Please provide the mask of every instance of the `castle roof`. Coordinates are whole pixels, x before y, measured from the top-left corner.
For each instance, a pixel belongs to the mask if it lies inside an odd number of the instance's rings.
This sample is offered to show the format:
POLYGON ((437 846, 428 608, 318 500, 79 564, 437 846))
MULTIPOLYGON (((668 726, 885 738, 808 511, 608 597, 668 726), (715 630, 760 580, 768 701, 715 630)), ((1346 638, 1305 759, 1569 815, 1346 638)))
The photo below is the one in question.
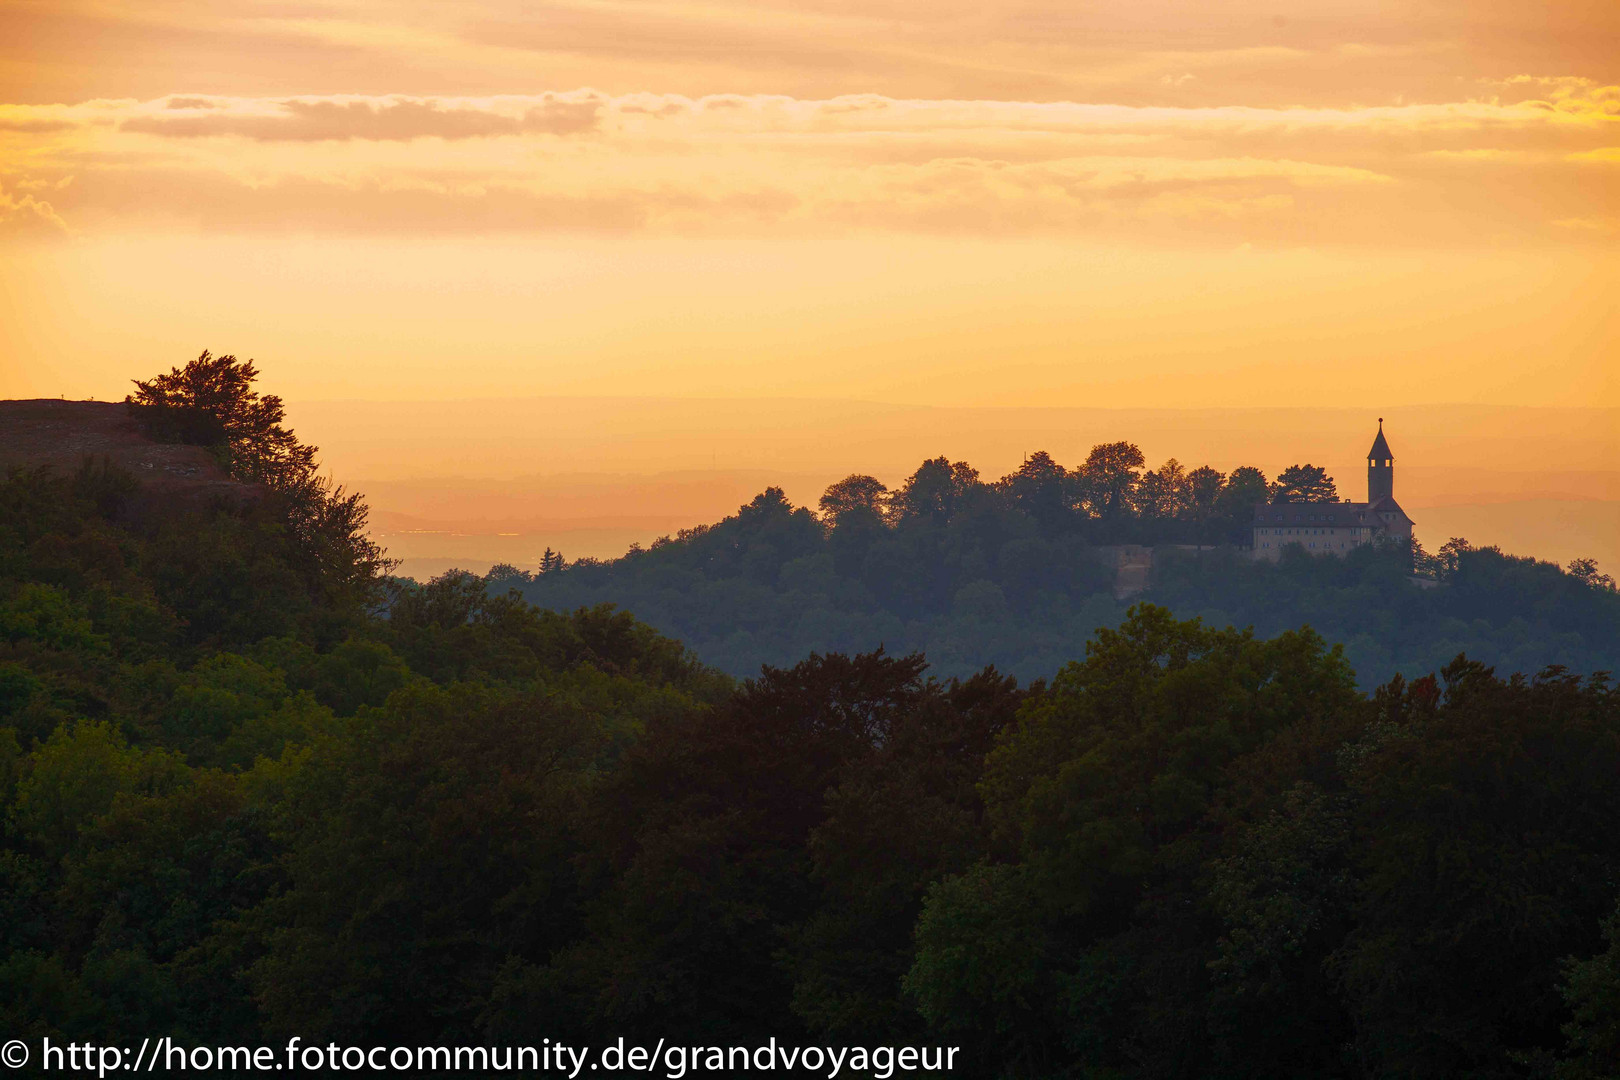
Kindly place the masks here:
POLYGON ((1364 514, 1371 509, 1371 504, 1363 502, 1284 502, 1255 504, 1254 508, 1256 521, 1317 521, 1353 524, 1357 522, 1356 513, 1364 514))
POLYGON ((1404 510, 1392 496, 1387 496, 1367 505, 1369 511, 1375 513, 1391 513, 1398 514, 1402 519, 1410 520, 1404 510))
POLYGON ((1391 497, 1385 497, 1373 502, 1300 502, 1260 503, 1254 505, 1254 521, 1256 525, 1301 522, 1347 526, 1364 525, 1382 527, 1381 513, 1398 514, 1397 520, 1411 520, 1401 506, 1391 497))
POLYGON ((1367 456, 1369 459, 1388 460, 1393 460, 1393 455, 1385 438, 1382 428, 1382 419, 1380 417, 1378 433, 1367 456))

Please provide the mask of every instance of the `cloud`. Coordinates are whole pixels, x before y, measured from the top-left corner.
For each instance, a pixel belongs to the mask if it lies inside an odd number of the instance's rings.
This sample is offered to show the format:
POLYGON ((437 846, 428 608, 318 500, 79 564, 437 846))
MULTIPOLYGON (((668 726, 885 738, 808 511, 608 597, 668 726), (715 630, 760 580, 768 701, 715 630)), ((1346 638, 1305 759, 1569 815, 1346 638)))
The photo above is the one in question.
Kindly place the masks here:
POLYGON ((36 134, 67 130, 76 126, 71 121, 43 119, 12 119, 0 115, 0 131, 32 134, 36 134))
POLYGON ((57 213, 50 203, 39 200, 30 195, 18 195, 9 193, 0 186, 0 236, 9 237, 53 236, 67 235, 68 230, 66 223, 57 213))
POLYGON ((542 71, 549 85, 661 88, 697 98, 722 93, 789 93, 809 100, 870 91, 900 98, 1079 99, 1125 103, 1270 106, 1442 101, 1460 84, 1519 95, 1555 93, 1561 81, 1611 74, 1620 6, 1596 0, 1374 2, 1370 0, 1296 0, 1279 19, 1277 0, 1164 0, 1079 4, 1066 0, 1030 0, 998 6, 955 0, 818 0, 809 4, 729 0, 471 0, 458 4, 345 0, 293 3, 252 0, 173 0, 114 5, 101 0, 34 0, 0 5, 0 41, 17 43, 0 67, 0 100, 69 101, 111 94, 148 98, 179 90, 195 96, 286 93, 289 71, 359 92, 449 92, 468 87, 525 87, 542 71))
POLYGON ((1620 165, 1620 146, 1613 147, 1603 147, 1568 155, 1568 161, 1592 164, 1603 164, 1620 165))
POLYGON ((1546 219, 1603 219, 1613 211, 1607 171, 1591 167, 1614 162, 1620 116, 1606 110, 1613 87, 1566 79, 1553 94, 1544 81, 1522 84, 1538 97, 1331 108, 1137 106, 1089 102, 896 98, 870 93, 803 99, 788 95, 610 95, 589 89, 481 97, 334 95, 266 98, 189 95, 44 106, 0 105, 0 121, 34 127, 6 135, 12 190, 77 174, 73 189, 50 195, 52 208, 82 232, 182 220, 204 229, 477 230, 821 228, 1170 234, 1184 241, 1376 244, 1586 235, 1546 219))
MULTIPOLYGON (((123 130, 175 138, 239 136, 261 141, 406 140, 430 137, 451 140, 530 133, 566 135, 594 130, 601 105, 597 101, 547 98, 516 116, 490 110, 463 106, 448 107, 436 101, 403 99, 371 100, 293 99, 277 102, 266 111, 212 111, 200 116, 174 117, 151 115, 124 120, 123 130)), ((210 108, 202 99, 170 99, 166 108, 210 108)))

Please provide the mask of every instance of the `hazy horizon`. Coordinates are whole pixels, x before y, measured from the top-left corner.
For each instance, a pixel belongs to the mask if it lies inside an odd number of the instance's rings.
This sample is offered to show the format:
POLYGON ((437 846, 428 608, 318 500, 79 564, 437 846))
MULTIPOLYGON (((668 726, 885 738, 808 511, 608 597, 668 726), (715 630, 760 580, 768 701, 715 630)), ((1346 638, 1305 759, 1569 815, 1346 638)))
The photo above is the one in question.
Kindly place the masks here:
POLYGON ((338 479, 368 494, 375 533, 403 563, 402 573, 428 576, 453 567, 481 572, 497 561, 532 567, 547 546, 576 557, 615 557, 634 544, 721 519, 768 485, 781 486, 794 503, 814 507, 825 486, 852 472, 869 473, 895 487, 925 458, 941 454, 973 464, 987 480, 1011 472, 1030 451, 1045 450, 1071 468, 1098 442, 1126 439, 1140 444, 1152 467, 1173 456, 1187 466, 1252 464, 1274 476, 1285 466, 1306 461, 1326 466, 1345 498, 1364 498, 1366 450, 1381 414, 1396 457, 1396 495, 1417 520, 1417 535, 1432 550, 1453 536, 1563 563, 1581 556, 1620 566, 1620 409, 1558 409, 1463 405, 1405 406, 1372 413, 1362 409, 949 408, 866 401, 620 397, 446 402, 292 402, 288 414, 338 479))
POLYGON ((1284 11, 1259 0, 1027 5, 659 0, 435 5, 324 0, 297 8, 181 0, 131 7, 67 0, 0 6, 0 397, 121 398, 131 380, 183 364, 204 349, 251 359, 337 477, 374 491, 378 522, 461 531, 482 520, 566 533, 577 551, 700 523, 734 509, 738 485, 715 474, 743 467, 810 503, 824 483, 856 470, 894 481, 939 452, 998 476, 1039 448, 1072 465, 1095 442, 1130 438, 1155 462, 1326 466, 1352 495, 1377 416, 1389 417, 1403 494, 1414 507, 1476 507, 1450 522, 1554 552, 1608 526, 1529 504, 1619 499, 1620 337, 1620 7, 1570 0, 1534 5, 1307 0, 1284 11), (503 508, 452 506, 425 479, 656 473, 705 472, 662 495, 609 479, 594 497, 495 490, 503 508))
POLYGON ((66 0, 0 6, 0 397, 106 395, 208 349, 255 359, 287 400, 598 394, 851 397, 945 405, 1399 405, 1422 401, 1617 406, 1620 266, 1620 7, 1575 0, 1532 5, 1308 0, 1283 10, 1262 0, 1025 5, 657 0, 436 5, 325 0, 287 10, 246 0, 119 5, 66 0))

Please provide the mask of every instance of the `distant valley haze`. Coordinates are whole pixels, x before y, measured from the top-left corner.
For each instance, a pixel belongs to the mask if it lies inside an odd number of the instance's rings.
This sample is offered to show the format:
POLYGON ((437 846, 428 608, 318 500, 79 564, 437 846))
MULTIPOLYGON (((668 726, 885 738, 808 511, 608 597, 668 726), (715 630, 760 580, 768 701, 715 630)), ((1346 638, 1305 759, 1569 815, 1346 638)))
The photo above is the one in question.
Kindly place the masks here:
POLYGON ((1556 561, 1589 556, 1610 567, 1620 564, 1620 410, 1452 405, 1321 409, 1199 409, 948 408, 818 399, 515 398, 430 402, 292 401, 289 420, 317 446, 333 474, 368 494, 375 534, 403 564, 400 572, 423 578, 453 567, 481 572, 500 561, 531 569, 547 546, 572 558, 621 556, 629 545, 721 519, 769 485, 781 486, 794 503, 814 507, 825 486, 853 472, 871 473, 894 487, 924 459, 942 454, 973 464, 987 480, 1015 470, 1025 455, 1041 449, 1071 468, 1098 442, 1136 441, 1153 468, 1172 456, 1187 467, 1256 465, 1272 476, 1297 461, 1324 465, 1345 497, 1364 497, 1367 434, 1383 414, 1398 466, 1397 495, 1416 519, 1419 539, 1433 551, 1452 536, 1556 561))

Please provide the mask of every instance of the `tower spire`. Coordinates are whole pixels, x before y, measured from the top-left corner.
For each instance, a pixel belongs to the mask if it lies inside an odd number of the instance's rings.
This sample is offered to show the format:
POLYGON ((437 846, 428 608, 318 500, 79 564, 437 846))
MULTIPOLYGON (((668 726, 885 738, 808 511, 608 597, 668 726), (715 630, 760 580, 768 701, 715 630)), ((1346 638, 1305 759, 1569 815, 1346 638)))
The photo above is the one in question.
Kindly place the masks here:
POLYGON ((1376 503, 1383 499, 1393 497, 1393 455, 1390 449, 1382 428, 1383 418, 1380 417, 1377 435, 1368 453, 1368 503, 1376 503))

